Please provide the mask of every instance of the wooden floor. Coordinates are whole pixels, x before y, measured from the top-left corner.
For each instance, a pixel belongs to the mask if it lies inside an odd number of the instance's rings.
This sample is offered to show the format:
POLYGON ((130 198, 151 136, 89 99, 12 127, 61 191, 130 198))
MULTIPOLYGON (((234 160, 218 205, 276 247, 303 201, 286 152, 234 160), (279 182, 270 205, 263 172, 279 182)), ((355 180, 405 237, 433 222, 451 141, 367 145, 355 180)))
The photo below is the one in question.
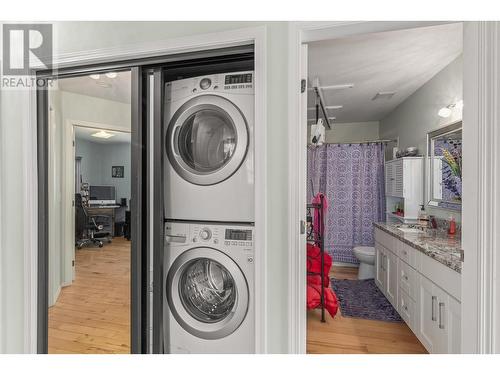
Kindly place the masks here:
POLYGON ((49 328, 48 335, 49 353, 130 353, 130 242, 122 238, 115 238, 111 244, 105 244, 103 248, 84 248, 76 251, 76 278, 73 284, 62 289, 56 304, 49 308, 49 328))
MULTIPOLYGON (((340 310, 334 319, 326 313, 326 323, 320 323, 320 310, 308 311, 307 328, 307 352, 313 354, 378 354, 386 353, 399 354, 410 354, 427 353, 423 346, 405 323, 388 322, 342 317, 340 310)), ((330 276, 340 279, 357 279, 357 268, 349 267, 333 267, 330 276)))

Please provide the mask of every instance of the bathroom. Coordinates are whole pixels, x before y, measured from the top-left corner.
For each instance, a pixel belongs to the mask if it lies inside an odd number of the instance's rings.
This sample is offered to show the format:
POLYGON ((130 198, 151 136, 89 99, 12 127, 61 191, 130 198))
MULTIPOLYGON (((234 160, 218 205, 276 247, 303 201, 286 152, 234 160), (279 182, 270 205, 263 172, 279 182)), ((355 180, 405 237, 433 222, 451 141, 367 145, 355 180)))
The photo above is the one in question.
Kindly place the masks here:
POLYGON ((360 35, 347 38, 316 41, 307 44, 308 87, 307 96, 307 294, 307 352, 313 353, 460 353, 461 230, 462 124, 463 92, 462 23, 360 35))

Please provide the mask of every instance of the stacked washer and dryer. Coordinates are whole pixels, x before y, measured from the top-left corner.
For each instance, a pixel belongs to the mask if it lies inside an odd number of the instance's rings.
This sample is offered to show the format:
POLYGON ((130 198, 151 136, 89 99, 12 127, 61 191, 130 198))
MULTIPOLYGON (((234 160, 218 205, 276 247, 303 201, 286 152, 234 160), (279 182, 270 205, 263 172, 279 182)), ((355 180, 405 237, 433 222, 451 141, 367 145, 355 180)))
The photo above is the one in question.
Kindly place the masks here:
POLYGON ((164 307, 164 348, 166 353, 251 353, 255 352, 254 241, 254 149, 253 143, 254 115, 254 75, 252 70, 184 79, 165 83, 165 143, 166 161, 164 165, 165 202, 164 307))

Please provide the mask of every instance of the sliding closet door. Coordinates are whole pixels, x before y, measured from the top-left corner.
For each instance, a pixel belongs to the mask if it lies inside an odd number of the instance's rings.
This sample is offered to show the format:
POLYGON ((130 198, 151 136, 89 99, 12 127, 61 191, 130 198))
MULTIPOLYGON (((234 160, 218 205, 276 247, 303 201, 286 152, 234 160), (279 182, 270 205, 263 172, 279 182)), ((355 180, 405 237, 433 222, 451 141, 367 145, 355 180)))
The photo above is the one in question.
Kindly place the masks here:
POLYGON ((148 352, 148 253, 147 249, 148 241, 147 231, 148 227, 147 190, 148 182, 147 178, 148 162, 147 144, 148 140, 147 124, 146 120, 147 108, 144 99, 144 84, 142 67, 133 67, 131 71, 132 95, 131 101, 132 107, 132 115, 131 119, 132 131, 131 165, 132 171, 131 202, 131 211, 135 214, 131 215, 131 239, 132 245, 131 252, 131 352, 136 354, 148 352))
POLYGON ((163 170, 163 96, 163 72, 161 68, 152 68, 144 72, 146 89, 144 91, 145 102, 147 106, 148 141, 147 146, 149 151, 148 176, 148 205, 149 209, 148 220, 148 250, 150 309, 148 334, 149 352, 157 354, 163 353, 164 330, 163 323, 163 282, 164 278, 163 267, 164 244, 163 239, 164 235, 163 170))

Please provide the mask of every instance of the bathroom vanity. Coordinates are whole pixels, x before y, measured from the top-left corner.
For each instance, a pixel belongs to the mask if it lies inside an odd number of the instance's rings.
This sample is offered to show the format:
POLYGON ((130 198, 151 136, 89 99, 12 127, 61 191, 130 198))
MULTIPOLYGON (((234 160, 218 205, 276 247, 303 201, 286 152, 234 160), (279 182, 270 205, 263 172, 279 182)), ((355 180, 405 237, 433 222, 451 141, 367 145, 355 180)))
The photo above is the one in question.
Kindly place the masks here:
POLYGON ((462 265, 460 236, 449 237, 445 232, 437 230, 422 230, 398 225, 383 223, 374 223, 375 229, 376 270, 375 281, 379 288, 430 353, 461 353, 461 271, 462 265))

